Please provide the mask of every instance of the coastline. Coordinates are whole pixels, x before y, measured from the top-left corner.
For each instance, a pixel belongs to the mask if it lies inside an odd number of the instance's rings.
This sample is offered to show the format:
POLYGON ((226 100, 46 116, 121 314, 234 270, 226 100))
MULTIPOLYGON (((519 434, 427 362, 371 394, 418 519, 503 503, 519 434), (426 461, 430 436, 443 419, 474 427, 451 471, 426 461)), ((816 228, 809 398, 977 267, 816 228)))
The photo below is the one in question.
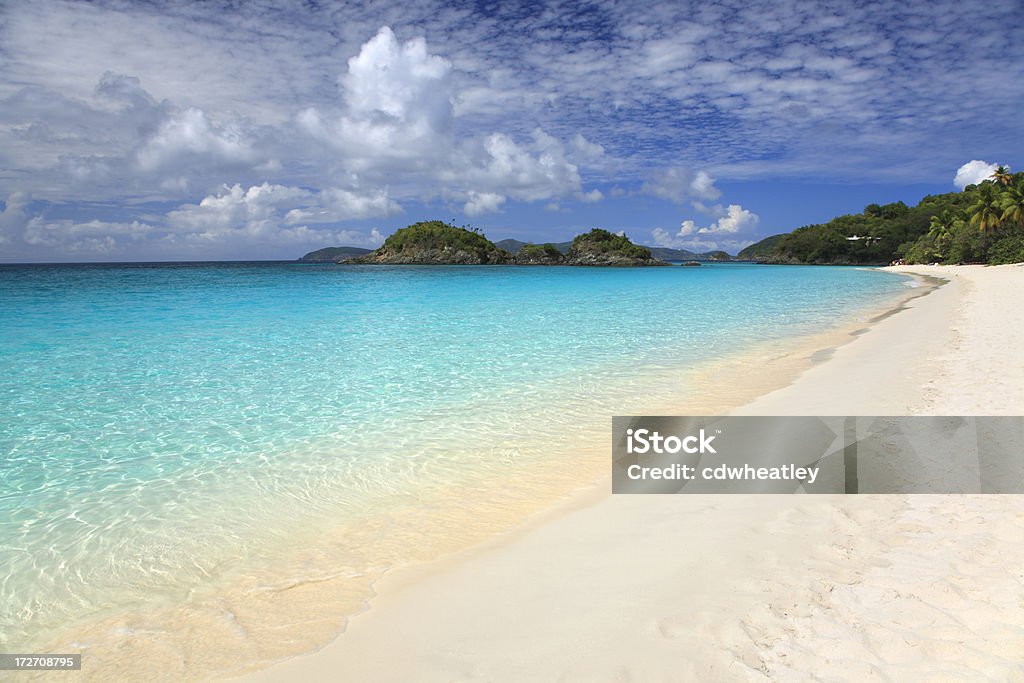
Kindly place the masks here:
MULTIPOLYGON (((466 427, 449 440, 432 445, 448 448, 454 457, 466 450, 469 464, 483 458, 489 467, 477 477, 460 456, 441 460, 443 486, 429 486, 381 501, 354 520, 335 520, 329 527, 300 528, 283 540, 286 553, 260 546, 258 561, 233 566, 223 578, 181 600, 135 610, 112 610, 98 618, 70 623, 39 651, 83 650, 90 657, 87 678, 101 680, 124 676, 198 679, 239 674, 315 650, 336 638, 352 617, 373 608, 381 579, 430 572, 450 559, 474 556, 480 547, 495 547, 557 517, 591 495, 602 496, 607 469, 605 419, 593 419, 614 410, 629 414, 680 412, 680 397, 692 412, 714 405, 717 411, 786 382, 789 374, 811 364, 816 349, 842 343, 879 311, 892 307, 877 300, 844 310, 854 321, 827 321, 828 308, 817 324, 779 330, 775 337, 754 346, 735 344, 733 353, 694 365, 667 353, 668 362, 637 365, 625 363, 569 386, 563 401, 539 401, 527 429, 508 433, 517 443, 514 449, 496 449, 485 443, 461 443, 458 439, 472 433, 479 416, 498 414, 485 406, 455 406, 466 427), (553 403, 563 408, 553 416, 542 406, 553 403), (748 370, 751 361, 766 366, 754 374, 748 370), (574 394, 588 397, 583 402, 573 399, 574 394)), ((913 289, 897 284, 883 301, 912 297, 913 289)), ((520 419, 508 422, 509 427, 525 423, 520 419)))
MULTIPOLYGON (((245 679, 267 681, 328 675, 361 680, 540 679, 587 680, 619 672, 625 678, 759 680, 841 662, 850 677, 882 674, 898 661, 906 674, 925 670, 939 676, 974 670, 1018 671, 984 644, 948 642, 979 637, 979 631, 933 633, 925 618, 938 611, 955 624, 959 590, 981 591, 982 598, 960 600, 990 633, 999 624, 1024 623, 1018 606, 984 598, 987 587, 1013 580, 998 562, 1024 508, 1010 497, 806 496, 611 496, 599 485, 535 517, 524 527, 422 568, 387 573, 376 585, 370 609, 352 618, 344 634, 315 654, 290 659, 245 679), (931 559, 928 583, 919 579, 921 556, 933 544, 948 549, 956 538, 963 544, 931 559), (918 627, 902 646, 884 644, 897 624, 918 627), (958 577, 947 574, 965 562, 980 571, 958 577), (860 623, 880 609, 890 620, 860 623), (938 659, 927 667, 918 650, 938 659), (831 604, 842 595, 848 604, 831 604)), ((950 372, 937 373, 935 363, 962 358, 988 310, 978 311, 993 278, 971 268, 896 268, 895 271, 946 279, 950 283, 901 304, 898 315, 882 315, 866 328, 846 328, 851 343, 823 348, 789 385, 768 391, 732 412, 736 414, 907 414, 962 407, 959 413, 1014 414, 1024 402, 1014 395, 1000 407, 991 402, 960 405, 943 388, 972 374, 971 362, 952 363, 950 372)), ((990 345, 1002 349, 1021 337, 1024 321, 1014 319, 999 342, 989 320, 990 345)), ((987 268, 1001 287, 1024 278, 1024 267, 987 268)), ((1024 647, 1020 634, 1008 626, 1000 632, 999 647, 1024 647)))

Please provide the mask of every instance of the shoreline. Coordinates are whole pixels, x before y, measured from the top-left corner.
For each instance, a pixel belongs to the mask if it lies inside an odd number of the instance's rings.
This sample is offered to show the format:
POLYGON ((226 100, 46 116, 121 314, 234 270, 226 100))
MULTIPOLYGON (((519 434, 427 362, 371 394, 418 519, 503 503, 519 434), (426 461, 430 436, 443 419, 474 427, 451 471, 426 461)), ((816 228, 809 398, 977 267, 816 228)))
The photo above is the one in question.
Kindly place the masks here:
MULTIPOLYGON (((757 520, 755 527, 764 525, 764 517, 788 527, 796 517, 806 526, 810 517, 817 517, 818 540, 830 548, 837 533, 844 538, 843 556, 867 561, 881 549, 903 545, 905 539, 874 539, 870 533, 851 534, 845 526, 870 520, 896 525, 916 506, 905 496, 717 497, 716 504, 693 502, 700 497, 612 497, 602 481, 559 504, 532 516, 523 526, 426 565, 389 572, 375 584, 375 595, 366 611, 351 618, 344 633, 316 653, 289 659, 249 676, 244 680, 267 681, 340 672, 368 680, 398 680, 410 676, 425 680, 476 677, 459 672, 489 671, 483 678, 555 677, 557 671, 571 679, 584 672, 550 651, 542 658, 551 668, 537 668, 512 675, 507 654, 483 644, 471 624, 484 623, 504 633, 489 609, 479 613, 458 598, 467 591, 485 605, 498 593, 512 591, 519 597, 506 607, 514 611, 521 602, 546 612, 524 581, 508 577, 501 586, 488 585, 488 576, 501 575, 501 566, 535 567, 562 546, 580 551, 580 536, 605 537, 620 512, 640 523, 666 509, 675 509, 681 518, 699 516, 703 523, 690 522, 709 554, 723 550, 707 531, 709 527, 735 528, 737 519, 757 520), (455 642, 471 641, 479 654, 444 662, 429 658, 427 646, 413 648, 417 652, 400 656, 387 651, 389 642, 406 642, 448 646, 455 642), (539 555, 537 545, 549 534, 559 540, 539 555), (466 610, 457 621, 467 627, 449 624, 450 612, 457 613, 466 610), (441 624, 428 621, 431 614, 444 614, 441 624), (582 523, 586 531, 569 531, 582 523), (445 599, 457 603, 445 608, 445 599), (410 624, 425 630, 426 636, 410 624)), ((822 348, 809 356, 790 382, 763 393, 736 409, 733 414, 786 414, 786 406, 795 414, 907 414, 922 375, 888 374, 885 367, 872 369, 872 389, 837 397, 834 389, 823 396, 821 387, 852 371, 864 376, 863 355, 873 355, 885 366, 899 363, 908 352, 922 364, 922 343, 929 358, 949 341, 941 323, 956 313, 965 293, 956 273, 947 269, 898 268, 896 272, 948 281, 943 287, 930 286, 925 293, 903 297, 899 305, 873 317, 866 328, 851 324, 831 333, 833 340, 850 342, 822 348), (880 386, 899 398, 882 404, 870 398, 880 386), (914 332, 902 345, 892 346, 893 340, 914 332), (828 411, 807 411, 811 407, 827 407, 828 411), (883 405, 892 411, 870 410, 883 405), (878 356, 880 346, 889 350, 878 356), (910 316, 894 315, 911 310, 910 316)), ((748 623, 732 606, 733 624, 720 624, 732 633, 729 648, 742 650, 743 671, 724 672, 725 659, 688 655, 699 664, 690 675, 733 680, 733 675, 760 676, 757 648, 746 642, 758 619, 748 623), (742 625, 744 637, 734 631, 742 625)), ((756 553, 771 559, 783 576, 799 568, 783 561, 782 545, 768 543, 756 553)), ((775 580, 813 603, 821 598, 813 585, 775 580)), ((647 545, 662 545, 670 531, 664 528, 650 534, 647 545)), ((584 620, 578 627, 600 633, 617 628, 584 620)), ((671 621, 663 630, 689 633, 684 621, 671 621)), ((671 677, 687 677, 681 669, 646 669, 671 677)), ((627 555, 643 557, 646 545, 633 543, 627 555)), ((547 625, 543 619, 535 624, 534 640, 540 639, 547 625)), ((604 661, 615 652, 594 650, 594 661, 604 661)), ((549 591, 560 592, 558 576, 550 577, 549 591)), ((575 558, 559 552, 559 563, 571 566, 575 558)), ((671 560, 696 571, 685 558, 674 554, 671 560)), ((786 619, 763 627, 786 630, 786 619)), ((581 554, 594 561, 595 549, 589 545, 581 554)), ((827 552, 813 561, 828 564, 832 559, 827 552)), ((800 533, 789 541, 805 543, 805 535, 800 533)), ((594 668, 584 678, 610 671, 594 668)), ((726 543, 727 556, 741 549, 726 543)), ((864 567, 853 573, 863 578, 864 567)), ((741 582, 753 579, 747 576, 735 579, 741 582)), ((760 535, 771 539, 776 532, 760 535)), ((617 552, 611 543, 607 553, 617 552)), ((661 587, 671 595, 673 587, 661 587)))
MULTIPOLYGON (((319 650, 344 635, 351 620, 372 610, 393 579, 411 582, 476 555, 484 549, 497 548, 580 508, 599 502, 609 489, 603 423, 569 440, 572 450, 557 449, 557 458, 517 457, 488 476, 491 481, 449 476, 443 490, 427 490, 415 510, 396 498, 362 517, 324 528, 326 535, 302 529, 289 545, 289 553, 267 564, 240 566, 216 586, 191 594, 186 602, 130 612, 111 611, 111 616, 70 625, 44 648, 47 652, 82 646, 92 659, 90 678, 106 679, 131 670, 140 676, 158 670, 191 679, 246 675, 319 650), (423 523, 423 510, 429 512, 430 525, 423 523)), ((718 413, 785 385, 796 376, 821 363, 824 355, 856 339, 863 329, 931 289, 906 285, 877 303, 850 310, 848 316, 830 327, 767 340, 693 367, 677 363, 649 369, 620 386, 612 383, 600 407, 629 414, 718 413)), ((592 421, 573 403, 565 416, 589 425, 592 421)))
MULTIPOLYGON (((288 543, 289 553, 267 564, 239 567, 216 586, 191 594, 184 603, 118 613, 69 625, 43 649, 53 652, 73 646, 91 654, 90 678, 105 679, 129 673, 143 677, 157 671, 189 679, 240 675, 314 651, 340 637, 350 620, 373 609, 383 577, 393 578, 408 569, 413 576, 449 558, 472 557, 481 547, 500 545, 556 518, 603 495, 607 474, 604 422, 568 441, 569 451, 559 447, 556 458, 515 457, 481 481, 449 476, 443 489, 429 490, 414 510, 397 498, 361 518, 328 528, 326 537, 303 529, 288 543), (428 511, 430 525, 425 525, 423 511, 428 511)), ((890 305, 875 304, 849 311, 852 319, 825 329, 777 338, 695 366, 679 363, 657 366, 610 387, 602 402, 628 413, 641 410, 677 412, 683 388, 705 384, 711 389, 691 401, 692 412, 700 405, 729 406, 784 382, 786 374, 812 364, 811 355, 824 344, 838 344, 851 339, 850 332, 890 305), (757 373, 755 382, 746 365, 768 358, 773 369, 785 367, 786 372, 757 373)), ((593 422, 574 403, 556 424, 593 422)), ((904 287, 884 299, 892 302, 914 297, 914 290, 904 287)))

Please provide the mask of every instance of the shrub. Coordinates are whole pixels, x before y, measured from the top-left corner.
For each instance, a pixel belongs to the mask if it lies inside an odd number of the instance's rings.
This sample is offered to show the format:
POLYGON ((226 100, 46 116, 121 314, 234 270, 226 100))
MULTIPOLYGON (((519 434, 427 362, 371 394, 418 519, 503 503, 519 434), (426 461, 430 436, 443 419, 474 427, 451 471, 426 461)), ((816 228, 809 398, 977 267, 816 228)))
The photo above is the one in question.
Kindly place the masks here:
POLYGON ((1011 234, 1002 236, 993 241, 988 250, 989 263, 993 265, 1024 262, 1024 236, 1017 234, 1011 234))
POLYGON ((577 251, 583 249, 595 251, 599 253, 614 252, 630 258, 647 259, 652 257, 649 249, 632 243, 626 236, 614 234, 606 230, 596 228, 585 234, 576 236, 572 243, 572 250, 577 251))

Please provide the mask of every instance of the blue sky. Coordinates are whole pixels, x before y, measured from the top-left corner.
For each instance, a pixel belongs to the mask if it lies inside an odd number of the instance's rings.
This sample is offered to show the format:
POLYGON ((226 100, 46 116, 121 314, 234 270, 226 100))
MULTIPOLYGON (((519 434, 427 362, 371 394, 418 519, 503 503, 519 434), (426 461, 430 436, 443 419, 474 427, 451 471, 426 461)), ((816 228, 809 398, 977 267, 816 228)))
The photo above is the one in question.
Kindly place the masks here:
POLYGON ((759 238, 881 203, 954 190, 997 164, 1024 165, 1024 6, 1018 0, 870 2, 583 3, 323 2, 0 2, 0 261, 93 261, 294 258, 311 249, 334 245, 377 246, 391 231, 417 220, 437 218, 481 227, 491 239, 563 240, 592 227, 622 230, 639 243, 734 252, 759 238))

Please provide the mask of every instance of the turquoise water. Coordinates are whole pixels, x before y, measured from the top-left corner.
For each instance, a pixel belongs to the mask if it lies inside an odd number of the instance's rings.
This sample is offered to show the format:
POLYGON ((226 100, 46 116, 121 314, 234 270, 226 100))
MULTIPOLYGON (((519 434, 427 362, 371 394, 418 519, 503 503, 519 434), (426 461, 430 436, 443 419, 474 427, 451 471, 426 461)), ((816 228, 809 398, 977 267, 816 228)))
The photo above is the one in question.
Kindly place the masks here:
POLYGON ((0 650, 16 651, 68 624, 117 609, 143 609, 150 604, 173 604, 242 563, 258 560, 264 544, 286 541, 296 527, 365 513, 380 499, 409 494, 426 482, 438 485, 468 468, 485 467, 496 449, 513 448, 524 429, 568 430, 585 418, 606 425, 640 376, 652 376, 715 359, 765 340, 822 329, 849 311, 877 303, 906 289, 904 278, 853 268, 807 268, 722 264, 691 268, 616 269, 493 267, 350 267, 265 263, 251 264, 0 266, 0 614, 0 650))

